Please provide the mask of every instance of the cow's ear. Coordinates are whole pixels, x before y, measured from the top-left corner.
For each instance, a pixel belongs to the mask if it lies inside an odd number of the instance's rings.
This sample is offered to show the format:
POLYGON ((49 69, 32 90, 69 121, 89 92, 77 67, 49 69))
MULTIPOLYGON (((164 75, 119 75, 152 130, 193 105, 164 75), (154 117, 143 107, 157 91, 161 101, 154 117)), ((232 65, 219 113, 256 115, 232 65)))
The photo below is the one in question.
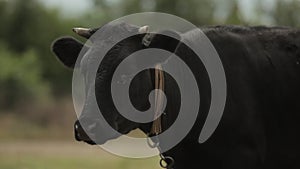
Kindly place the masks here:
POLYGON ((158 48, 167 50, 171 52, 174 52, 176 49, 181 39, 181 38, 180 34, 174 31, 169 30, 165 30, 158 33, 154 33, 146 34, 144 39, 145 42, 145 38, 147 39, 148 38, 149 40, 148 45, 149 43, 148 47, 154 48, 158 48), (149 37, 146 37, 147 35, 149 37))
POLYGON ((81 51, 82 50, 86 50, 87 47, 84 47, 84 45, 82 43, 75 39, 71 37, 64 37, 60 38, 55 41, 54 42, 52 46, 52 50, 60 61, 66 66, 69 68, 74 68, 76 62, 81 51))

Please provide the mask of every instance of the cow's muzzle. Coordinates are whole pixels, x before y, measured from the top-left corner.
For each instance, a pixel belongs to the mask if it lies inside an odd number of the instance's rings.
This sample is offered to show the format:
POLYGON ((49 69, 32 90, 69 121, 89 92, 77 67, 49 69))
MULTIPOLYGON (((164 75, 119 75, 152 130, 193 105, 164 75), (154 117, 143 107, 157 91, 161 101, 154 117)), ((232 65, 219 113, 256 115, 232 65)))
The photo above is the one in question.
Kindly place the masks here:
POLYGON ((74 125, 74 129, 75 139, 78 141, 83 141, 89 144, 94 145, 96 144, 88 135, 84 130, 79 121, 77 120, 74 125))

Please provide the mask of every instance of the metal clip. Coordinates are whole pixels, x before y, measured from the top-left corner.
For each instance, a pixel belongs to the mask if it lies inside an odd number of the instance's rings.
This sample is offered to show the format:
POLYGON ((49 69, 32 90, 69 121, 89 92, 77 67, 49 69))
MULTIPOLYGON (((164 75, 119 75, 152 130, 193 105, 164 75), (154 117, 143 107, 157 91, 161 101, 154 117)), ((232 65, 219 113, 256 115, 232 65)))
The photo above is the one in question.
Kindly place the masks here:
POLYGON ((160 145, 159 144, 158 136, 151 137, 156 139, 154 140, 156 141, 151 141, 150 136, 148 136, 147 139, 147 143, 150 148, 156 148, 160 145))
POLYGON ((147 47, 149 47, 151 43, 152 39, 152 37, 150 33, 147 33, 142 40, 142 44, 147 47))
POLYGON ((172 169, 174 165, 174 161, 175 162, 173 158, 169 156, 166 156, 166 157, 161 154, 160 153, 161 160, 160 161, 160 165, 162 168, 171 169, 172 169))

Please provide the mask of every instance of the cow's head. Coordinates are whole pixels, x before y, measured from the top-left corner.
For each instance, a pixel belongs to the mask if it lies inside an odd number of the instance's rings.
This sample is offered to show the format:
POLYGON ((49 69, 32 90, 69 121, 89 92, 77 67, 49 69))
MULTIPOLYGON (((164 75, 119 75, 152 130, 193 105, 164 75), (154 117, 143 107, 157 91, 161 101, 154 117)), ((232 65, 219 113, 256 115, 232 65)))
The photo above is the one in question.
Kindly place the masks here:
MULTIPOLYGON (((85 68, 88 68, 91 63, 95 54, 101 50, 103 46, 109 44, 109 39, 113 34, 127 31, 136 34, 119 42, 105 54, 105 56, 98 68, 96 78, 94 82, 86 81, 86 103, 80 116, 78 121, 75 124, 75 136, 77 140, 86 142, 90 144, 101 144, 110 139, 118 137, 120 135, 116 132, 107 132, 100 130, 103 122, 96 113, 91 111, 91 102, 90 98, 92 95, 96 95, 97 104, 102 113, 103 116, 109 125, 121 134, 125 134, 137 128, 142 129, 145 133, 149 132, 152 123, 139 123, 128 120, 119 113, 114 105, 111 94, 111 82, 114 72, 123 59, 135 52, 147 48, 158 48, 167 50, 173 52, 176 48, 179 42, 175 39, 161 34, 148 33, 148 26, 140 27, 122 23, 101 29, 101 32, 96 32, 101 36, 91 36, 99 29, 90 29, 76 28, 72 30, 85 38, 91 38, 92 45, 86 46, 77 40, 71 37, 64 37, 55 41, 52 48, 58 59, 67 67, 76 69, 75 63, 79 59, 80 66, 84 67, 82 73, 87 77, 85 68), (91 86, 95 81, 95 91, 91 86), (82 57, 78 57, 81 51, 82 57), (83 122, 86 127, 82 128, 83 122)), ((130 99, 135 108, 140 111, 144 111, 148 110, 150 106, 148 98, 150 92, 154 89, 153 73, 150 69, 149 71, 143 71, 132 80, 130 88, 130 99)), ((135 66, 136 63, 132 62, 128 69, 135 66)), ((179 36, 176 32, 168 32, 176 35, 174 36, 179 36)))

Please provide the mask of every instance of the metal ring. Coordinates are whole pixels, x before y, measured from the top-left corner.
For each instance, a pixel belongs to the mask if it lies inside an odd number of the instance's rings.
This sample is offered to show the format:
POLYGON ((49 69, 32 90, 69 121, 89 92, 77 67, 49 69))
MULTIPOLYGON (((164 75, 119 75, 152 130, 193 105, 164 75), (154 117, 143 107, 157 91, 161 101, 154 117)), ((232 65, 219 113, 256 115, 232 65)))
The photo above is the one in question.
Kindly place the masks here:
POLYGON ((169 169, 173 167, 174 165, 174 159, 172 157, 168 156, 161 158, 160 162, 160 166, 163 168, 169 169), (166 162, 169 161, 170 161, 170 163, 166 162))
POLYGON ((154 143, 152 144, 150 140, 151 140, 150 137, 147 137, 147 143, 150 148, 157 148, 159 146, 159 142, 157 136, 151 138, 156 138, 157 141, 151 141, 154 143))

